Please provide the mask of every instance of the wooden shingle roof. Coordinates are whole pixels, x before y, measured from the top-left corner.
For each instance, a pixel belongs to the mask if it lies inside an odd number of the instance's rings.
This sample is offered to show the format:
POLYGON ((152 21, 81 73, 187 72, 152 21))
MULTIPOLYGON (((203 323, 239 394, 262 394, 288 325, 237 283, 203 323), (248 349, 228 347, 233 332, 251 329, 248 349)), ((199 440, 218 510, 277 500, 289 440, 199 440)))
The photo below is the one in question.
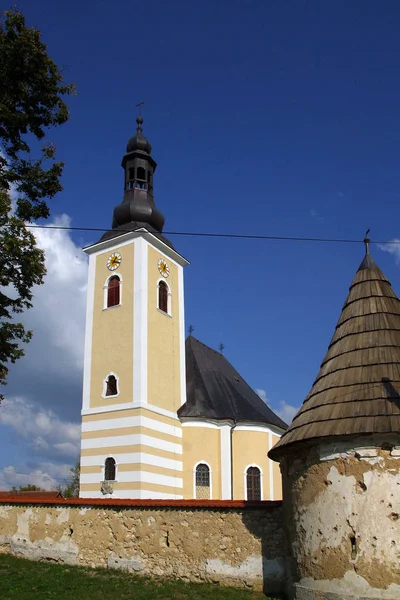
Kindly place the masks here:
POLYGON ((269 453, 270 457, 276 460, 290 447, 296 444, 322 438, 340 436, 400 432, 400 302, 387 279, 370 255, 366 254, 353 280, 333 337, 316 379, 300 410, 283 436, 269 453))

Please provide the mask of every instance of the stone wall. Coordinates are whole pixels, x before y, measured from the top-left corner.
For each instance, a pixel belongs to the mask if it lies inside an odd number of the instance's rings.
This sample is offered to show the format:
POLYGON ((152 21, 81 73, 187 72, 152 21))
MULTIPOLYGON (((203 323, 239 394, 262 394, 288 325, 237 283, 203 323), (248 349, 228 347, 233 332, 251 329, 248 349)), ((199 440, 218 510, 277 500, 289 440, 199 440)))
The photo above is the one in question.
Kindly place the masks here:
POLYGON ((31 501, 14 498, 0 500, 0 551, 37 560, 48 560, 71 564, 124 569, 148 576, 179 578, 191 581, 210 581, 235 586, 248 586, 268 592, 280 592, 284 586, 283 538, 281 502, 267 502, 251 503, 235 501, 152 501, 59 499, 55 500, 35 499, 31 501))
POLYGON ((298 448, 295 454, 286 456, 281 464, 284 489, 284 518, 287 536, 287 573, 289 584, 289 597, 299 600, 387 599, 398 600, 400 595, 400 446, 394 446, 400 440, 398 435, 390 437, 372 438, 363 437, 358 440, 340 441, 302 450, 298 448))

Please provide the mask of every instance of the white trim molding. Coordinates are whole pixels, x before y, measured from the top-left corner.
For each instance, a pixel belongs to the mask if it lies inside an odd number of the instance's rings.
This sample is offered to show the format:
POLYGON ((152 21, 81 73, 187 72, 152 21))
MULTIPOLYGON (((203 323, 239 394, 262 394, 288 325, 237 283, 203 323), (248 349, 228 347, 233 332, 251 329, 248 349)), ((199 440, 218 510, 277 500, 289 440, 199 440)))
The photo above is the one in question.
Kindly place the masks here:
POLYGON ((212 471, 211 466, 208 462, 204 460, 200 460, 194 465, 193 472, 193 498, 196 499, 196 470, 199 465, 203 464, 207 466, 209 470, 210 493, 210 501, 212 498, 212 471))
POLYGON ((134 231, 125 233, 119 236, 83 248, 84 253, 90 254, 103 252, 106 250, 111 251, 114 249, 118 249, 134 240, 141 238, 161 252, 165 254, 170 260, 174 260, 178 265, 185 266, 191 263, 155 235, 155 234, 148 232, 145 228, 141 228, 134 231))
POLYGON ((260 423, 238 423, 235 428, 236 430, 241 431, 245 431, 270 432, 279 437, 283 435, 284 431, 270 424, 266 424, 264 425, 260 423))
POLYGON ((251 463, 246 466, 244 470, 244 486, 245 498, 246 502, 248 500, 247 495, 247 470, 251 467, 255 467, 259 470, 260 474, 260 492, 261 498, 259 499, 263 500, 264 499, 263 480, 263 471, 259 465, 255 463, 251 463))
POLYGON ((185 317, 184 294, 184 286, 183 267, 178 264, 178 305, 179 321, 180 365, 180 380, 181 402, 181 406, 187 401, 186 383, 185 339, 185 317))
POLYGON ((228 500, 232 499, 232 468, 231 459, 232 455, 231 448, 231 426, 228 424, 220 427, 220 446, 221 462, 220 466, 221 478, 221 500, 228 500))
POLYGON ((133 296, 134 300, 133 337, 133 402, 147 403, 148 387, 148 277, 148 245, 145 239, 140 237, 135 240, 134 251, 134 291, 133 296))
MULTIPOLYGON (((269 478, 270 498, 268 499, 273 500, 274 500, 274 476, 273 471, 275 462, 268 458, 269 478)), ((272 432, 269 432, 269 446, 268 451, 272 448, 274 444, 273 443, 272 432)))
POLYGON ((104 380, 103 381, 103 387, 102 398, 105 399, 115 398, 119 396, 120 392, 119 377, 115 372, 110 371, 106 376, 104 380), (112 376, 116 379, 117 393, 117 394, 110 395, 106 395, 108 379, 111 375, 112 376))
POLYGON ((92 350, 93 330, 94 308, 95 282, 96 256, 89 256, 88 277, 87 291, 86 312, 85 341, 84 358, 83 381, 82 410, 89 409, 90 405, 91 370, 92 350))

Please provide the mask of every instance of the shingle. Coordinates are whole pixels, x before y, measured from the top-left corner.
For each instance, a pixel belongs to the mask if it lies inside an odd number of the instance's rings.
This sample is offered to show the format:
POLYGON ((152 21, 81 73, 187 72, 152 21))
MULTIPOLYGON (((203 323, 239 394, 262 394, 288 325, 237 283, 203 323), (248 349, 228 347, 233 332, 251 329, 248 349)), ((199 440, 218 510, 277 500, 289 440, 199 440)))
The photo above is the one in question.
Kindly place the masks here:
POLYGON ((370 255, 366 254, 353 280, 326 355, 314 383, 301 408, 280 440, 269 453, 270 458, 277 460, 289 448, 301 442, 339 436, 397 432, 400 415, 400 303, 389 282, 370 255))
POLYGON ((250 387, 224 356, 202 343, 193 336, 189 336, 186 341, 186 365, 187 401, 178 411, 179 417, 193 417, 220 420, 226 419, 267 424, 273 425, 281 429, 286 429, 287 425, 272 411, 250 387))

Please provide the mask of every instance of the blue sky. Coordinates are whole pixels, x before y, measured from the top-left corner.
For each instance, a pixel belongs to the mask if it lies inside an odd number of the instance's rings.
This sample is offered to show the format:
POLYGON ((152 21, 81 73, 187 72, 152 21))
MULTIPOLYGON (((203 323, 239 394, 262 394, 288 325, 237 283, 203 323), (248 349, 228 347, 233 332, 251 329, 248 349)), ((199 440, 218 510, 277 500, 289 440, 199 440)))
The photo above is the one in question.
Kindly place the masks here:
MULTIPOLYGON (((77 83, 78 96, 68 99, 71 121, 48 137, 56 143, 59 158, 65 161, 64 190, 51 203, 53 218, 66 213, 74 226, 109 227, 114 205, 120 202, 123 192, 123 173, 120 164, 127 140, 135 132, 136 102, 144 100, 144 133, 153 144, 153 155, 158 164, 155 180, 155 201, 166 217, 165 230, 362 239, 368 227, 373 240, 385 241, 399 237, 400 54, 398 2, 355 1, 330 3, 317 1, 205 0, 199 3, 178 0, 139 2, 21 0, 18 4, 30 24, 39 27, 53 59, 64 68, 65 80, 77 83)), ((213 239, 170 236, 177 250, 190 260, 185 279, 186 323, 195 326, 194 335, 210 346, 225 345, 225 354, 253 388, 264 390, 271 406, 282 410, 282 402, 298 407, 309 390, 325 352, 352 278, 363 256, 363 244, 345 244, 213 239)), ((18 397, 45 416, 72 424, 79 422, 81 374, 78 365, 70 378, 67 363, 43 380, 33 360, 35 345, 11 372, 8 398, 18 397)), ((57 459, 37 447, 32 453, 32 439, 10 419, 3 426, 1 466, 18 465, 19 472, 29 472, 57 459)), ((82 287, 86 274, 78 247, 97 241, 97 234, 80 232, 52 240, 68 248, 64 266, 71 282, 77 267, 82 287)), ((372 254, 399 293, 400 273, 395 254, 372 245, 372 254)), ((49 361, 54 345, 51 328, 43 329, 38 324, 43 362, 49 361)), ((81 322, 83 303, 79 301, 68 329, 81 322)), ((73 287, 70 283, 63 288, 63 296, 73 298, 73 287)), ((57 294, 57 275, 45 284, 57 294)), ((36 311, 45 295, 38 295, 36 311)))

